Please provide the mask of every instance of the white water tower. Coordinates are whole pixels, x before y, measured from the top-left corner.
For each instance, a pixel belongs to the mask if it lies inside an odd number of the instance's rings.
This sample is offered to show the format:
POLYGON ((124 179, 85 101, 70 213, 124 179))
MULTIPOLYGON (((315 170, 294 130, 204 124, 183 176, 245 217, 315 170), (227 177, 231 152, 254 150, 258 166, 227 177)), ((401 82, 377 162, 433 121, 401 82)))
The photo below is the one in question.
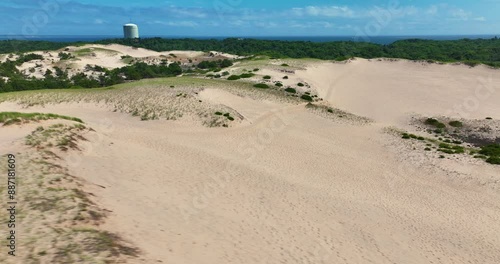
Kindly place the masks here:
POLYGON ((139 30, 137 25, 129 23, 130 24, 125 24, 123 28, 124 28, 124 38, 129 39, 138 39, 139 37, 139 30))

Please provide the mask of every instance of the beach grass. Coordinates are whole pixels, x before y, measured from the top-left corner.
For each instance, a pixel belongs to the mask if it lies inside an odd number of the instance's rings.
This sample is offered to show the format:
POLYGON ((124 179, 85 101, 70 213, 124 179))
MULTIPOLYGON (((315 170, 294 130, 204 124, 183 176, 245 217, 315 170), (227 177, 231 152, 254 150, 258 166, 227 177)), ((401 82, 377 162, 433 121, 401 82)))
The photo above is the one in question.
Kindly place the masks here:
POLYGON ((32 121, 36 121, 54 119, 61 119, 73 121, 80 123, 85 123, 81 119, 73 117, 66 116, 54 114, 36 113, 31 113, 9 112, 0 112, 0 123, 3 123, 4 126, 32 121))

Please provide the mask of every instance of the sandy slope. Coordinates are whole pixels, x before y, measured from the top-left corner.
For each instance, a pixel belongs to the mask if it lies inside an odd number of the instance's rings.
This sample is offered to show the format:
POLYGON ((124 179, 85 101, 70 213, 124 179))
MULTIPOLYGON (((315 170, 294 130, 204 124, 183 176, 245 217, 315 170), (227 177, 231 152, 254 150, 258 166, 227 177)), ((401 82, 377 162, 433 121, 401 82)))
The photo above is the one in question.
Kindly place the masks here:
POLYGON ((390 123, 395 121, 409 113, 418 113, 422 115, 459 117, 483 119, 489 117, 500 118, 500 75, 498 70, 488 69, 483 66, 472 68, 466 66, 429 64, 402 60, 398 61, 384 61, 357 59, 346 64, 342 63, 322 63, 303 71, 297 71, 298 75, 306 79, 312 85, 317 88, 320 96, 330 101, 336 106, 359 115, 371 117, 377 120, 390 123))
MULTIPOLYGON (((145 252, 137 263, 290 263, 500 263, 500 168, 480 163, 465 164, 460 160, 419 160, 401 140, 384 132, 384 126, 397 124, 411 111, 422 114, 440 114, 450 105, 470 93, 466 88, 476 83, 474 76, 491 75, 495 81, 500 74, 486 69, 431 65, 424 66, 407 62, 371 62, 358 60, 350 64, 325 64, 317 65, 293 77, 310 82, 318 92, 346 110, 375 118, 376 124, 358 125, 323 118, 310 112, 302 105, 290 105, 249 99, 216 89, 207 89, 199 95, 205 101, 229 106, 247 118, 247 122, 233 128, 208 128, 188 122, 160 121, 141 122, 136 118, 87 104, 50 105, 25 109, 9 103, 0 104, 0 111, 12 110, 49 112, 80 117, 97 132, 80 156, 67 158, 70 172, 97 186, 89 189, 102 207, 112 211, 105 227, 122 235, 145 252)), ((498 104, 494 104, 495 95, 471 115, 498 117, 498 104)), ((12 132, 2 137, 1 142, 13 140, 12 132)))

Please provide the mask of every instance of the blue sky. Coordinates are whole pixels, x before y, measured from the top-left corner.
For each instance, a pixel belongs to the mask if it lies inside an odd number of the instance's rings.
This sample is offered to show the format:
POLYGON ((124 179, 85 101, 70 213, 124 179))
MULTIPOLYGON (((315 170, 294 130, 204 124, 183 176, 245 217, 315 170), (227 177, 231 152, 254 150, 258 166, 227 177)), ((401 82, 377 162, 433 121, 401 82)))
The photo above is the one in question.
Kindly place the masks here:
POLYGON ((135 1, 125 0, 0 0, 0 35, 122 35, 122 24, 132 21, 140 26, 140 35, 182 36, 348 36, 419 35, 500 34, 500 0, 456 0, 452 1, 408 0, 307 0, 274 0, 192 0, 174 1, 152 0, 135 1))

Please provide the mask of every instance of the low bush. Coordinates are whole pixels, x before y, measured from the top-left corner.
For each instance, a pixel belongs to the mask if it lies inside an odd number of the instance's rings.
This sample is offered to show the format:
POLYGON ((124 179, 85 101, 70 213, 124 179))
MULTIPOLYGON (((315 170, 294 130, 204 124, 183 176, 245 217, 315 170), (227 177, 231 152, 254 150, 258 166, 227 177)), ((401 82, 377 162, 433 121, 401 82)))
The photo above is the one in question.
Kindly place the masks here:
POLYGON ((446 125, 445 124, 440 122, 436 119, 432 118, 428 118, 425 122, 425 124, 433 126, 437 128, 446 128, 446 125))
POLYGON ((241 78, 250 78, 256 75, 252 73, 243 73, 245 74, 241 74, 240 77, 241 78))
POLYGON ((268 75, 267 75, 263 77, 263 79, 268 80, 270 80, 272 77, 268 75))
POLYGON ((463 123, 459 121, 453 121, 449 122, 449 125, 453 127, 458 128, 463 127, 463 123))
POLYGON ((489 145, 483 146, 479 152, 480 154, 492 157, 497 156, 495 157, 500 157, 500 144, 491 144, 489 145))
POLYGON ((302 83, 301 83, 296 84, 300 87, 304 87, 305 85, 302 83))
POLYGON ((301 99, 311 102, 313 101, 313 98, 309 95, 305 95, 305 94, 301 96, 301 99))
POLYGON ((270 87, 266 84, 262 83, 257 83, 259 84, 255 84, 254 87, 264 89, 266 89, 270 87))
POLYGON ((486 158, 486 162, 491 163, 489 164, 500 165, 500 156, 493 156, 495 157, 491 157, 487 159, 486 158))
POLYGON ((288 88, 284 90, 286 91, 284 92, 292 93, 296 93, 296 89, 292 88, 288 88))
POLYGON ((233 80, 237 80, 241 79, 241 77, 237 75, 232 75, 230 76, 226 79, 232 81, 233 80))

